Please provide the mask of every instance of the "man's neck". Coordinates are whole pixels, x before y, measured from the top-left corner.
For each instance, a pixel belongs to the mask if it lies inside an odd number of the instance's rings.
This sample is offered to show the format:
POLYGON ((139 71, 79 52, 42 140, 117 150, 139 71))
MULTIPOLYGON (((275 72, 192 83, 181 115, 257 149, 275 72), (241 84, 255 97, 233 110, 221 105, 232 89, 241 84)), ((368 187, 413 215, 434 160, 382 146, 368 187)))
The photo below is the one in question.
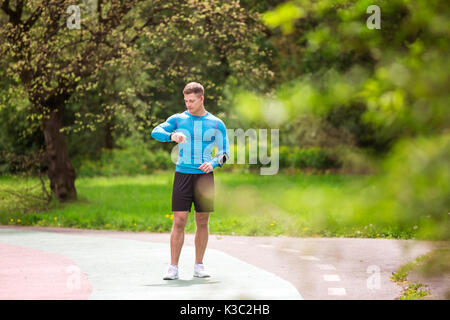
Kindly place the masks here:
POLYGON ((205 108, 204 107, 201 109, 196 113, 192 113, 188 111, 191 115, 196 116, 202 116, 206 114, 207 113, 205 108))

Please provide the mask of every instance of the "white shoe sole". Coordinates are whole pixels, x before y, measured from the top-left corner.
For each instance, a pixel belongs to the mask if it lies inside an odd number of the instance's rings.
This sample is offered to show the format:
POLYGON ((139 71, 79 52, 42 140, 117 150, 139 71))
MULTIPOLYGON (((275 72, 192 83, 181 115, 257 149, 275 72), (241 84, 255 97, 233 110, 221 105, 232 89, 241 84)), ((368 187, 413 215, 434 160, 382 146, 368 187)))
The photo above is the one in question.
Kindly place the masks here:
POLYGON ((169 277, 167 276, 162 279, 164 280, 177 280, 178 278, 178 276, 174 277, 169 277))
POLYGON ((206 278, 211 276, 209 275, 203 275, 203 276, 198 274, 194 274, 194 277, 202 278, 206 278))

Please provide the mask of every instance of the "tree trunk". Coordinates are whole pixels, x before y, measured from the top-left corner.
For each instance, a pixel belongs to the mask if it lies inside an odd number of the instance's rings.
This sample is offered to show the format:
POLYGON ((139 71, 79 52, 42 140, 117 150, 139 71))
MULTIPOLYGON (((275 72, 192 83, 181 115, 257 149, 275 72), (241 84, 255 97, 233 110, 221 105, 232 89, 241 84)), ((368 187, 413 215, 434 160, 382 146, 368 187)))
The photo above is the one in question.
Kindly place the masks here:
POLYGON ((114 147, 114 140, 112 134, 112 127, 113 125, 112 120, 108 120, 106 121, 105 130, 105 148, 109 150, 112 150, 114 147))
POLYGON ((46 146, 46 160, 48 168, 48 176, 50 180, 50 186, 53 193, 57 198, 61 202, 77 199, 77 193, 75 187, 76 172, 69 159, 67 148, 64 135, 60 130, 62 127, 62 116, 64 107, 60 107, 53 109, 52 107, 48 118, 44 117, 43 124, 43 128, 46 146))

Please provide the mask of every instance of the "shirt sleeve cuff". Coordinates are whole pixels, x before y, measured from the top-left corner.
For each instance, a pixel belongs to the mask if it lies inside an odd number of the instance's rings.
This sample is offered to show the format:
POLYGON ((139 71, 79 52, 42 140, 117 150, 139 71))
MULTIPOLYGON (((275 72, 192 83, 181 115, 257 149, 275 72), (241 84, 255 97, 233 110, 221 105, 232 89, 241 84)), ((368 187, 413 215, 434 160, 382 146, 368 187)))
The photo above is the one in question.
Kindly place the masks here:
POLYGON ((217 158, 215 158, 211 161, 210 162, 213 168, 213 170, 218 167, 218 165, 217 158))

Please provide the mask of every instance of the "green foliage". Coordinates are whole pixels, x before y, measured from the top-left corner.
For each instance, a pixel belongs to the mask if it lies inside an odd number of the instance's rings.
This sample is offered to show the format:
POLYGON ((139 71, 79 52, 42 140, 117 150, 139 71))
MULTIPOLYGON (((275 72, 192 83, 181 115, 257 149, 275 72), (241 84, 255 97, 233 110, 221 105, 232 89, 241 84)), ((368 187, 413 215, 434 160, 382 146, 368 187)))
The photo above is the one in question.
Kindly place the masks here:
POLYGON ((416 229, 418 237, 429 239, 437 239, 450 240, 450 166, 448 160, 450 156, 450 134, 440 136, 410 140, 406 140, 397 145, 395 149, 384 164, 385 175, 379 182, 378 194, 373 198, 374 204, 374 211, 379 210, 392 214, 393 223, 409 225, 416 229))
POLYGON ((235 98, 234 106, 237 113, 252 124, 276 126, 286 133, 285 144, 291 146, 298 144, 302 146, 348 145, 370 149, 375 155, 382 155, 389 151, 398 139, 407 136, 438 134, 447 131, 450 115, 447 109, 450 100, 448 94, 449 72, 446 54, 449 48, 449 10, 442 0, 431 3, 424 1, 325 1, 298 1, 286 2, 264 15, 271 17, 271 22, 266 22, 274 34, 269 37, 274 51, 273 64, 276 75, 276 88, 267 96, 249 92, 240 92, 235 98), (366 25, 368 5, 378 4, 381 9, 381 29, 368 29, 366 25), (297 6, 304 13, 300 19, 284 14, 283 8, 297 6), (292 27, 288 34, 279 30, 287 23, 292 27), (268 105, 277 105, 276 111, 268 112, 268 105))
MULTIPOLYGON (((64 101, 63 131, 67 134, 70 156, 76 156, 75 165, 82 176, 153 173, 160 169, 174 168, 169 153, 169 145, 156 143, 150 136, 151 129, 172 114, 183 110, 181 91, 186 82, 194 80, 205 84, 207 109, 225 119, 228 127, 267 127, 280 129, 280 167, 285 168, 354 168, 358 164, 381 162, 380 175, 345 188, 328 176, 325 184, 305 185, 301 176, 293 182, 271 177, 270 181, 244 175, 238 183, 268 187, 259 193, 244 188, 240 191, 246 198, 236 202, 241 205, 227 211, 243 212, 242 208, 261 212, 265 226, 257 227, 255 217, 248 218, 250 227, 235 217, 232 227, 222 224, 219 229, 232 233, 233 227, 247 234, 337 235, 354 236, 438 239, 448 240, 450 197, 448 157, 450 120, 449 106, 449 8, 444 1, 406 0, 344 0, 240 1, 193 0, 189 1, 109 1, 99 13, 82 5, 82 30, 64 30, 65 7, 52 4, 45 8, 39 1, 27 1, 21 18, 39 17, 28 28, 2 9, 0 16, 0 149, 22 153, 39 147, 44 141, 38 133, 42 120, 40 105, 64 101), (381 30, 366 28, 367 7, 374 4, 381 7, 381 30), (251 204, 265 201, 274 205, 268 209, 251 204)), ((100 224, 110 217, 98 215, 90 222, 78 220, 69 223, 92 226, 100 224)), ((115 227, 121 228, 135 222, 129 218, 115 221, 115 227)), ((158 230, 166 230, 170 224, 154 220, 158 230)), ((255 165, 225 165, 223 171, 255 165)), ((3 170, 8 170, 8 163, 0 161, 3 170)))
MULTIPOLYGON (((424 296, 430 295, 430 291, 423 284, 417 283, 410 283, 407 278, 408 274, 414 271, 418 272, 417 271, 425 266, 430 265, 430 260, 435 259, 441 252, 441 250, 434 250, 433 252, 423 255, 415 259, 415 260, 404 265, 397 271, 392 273, 391 279, 397 283, 398 285, 402 285, 406 286, 403 291, 400 300, 422 300, 424 296)), ((444 270, 438 270, 441 272, 444 270)), ((447 269, 445 272, 449 271, 447 269)))
POLYGON ((240 0, 240 2, 241 6, 250 11, 254 11, 262 13, 275 8, 278 5, 286 1, 284 0, 240 0))
POLYGON ((125 64, 121 65, 116 63, 106 66, 95 80, 95 86, 89 86, 87 94, 81 93, 73 97, 71 102, 74 106, 74 124, 65 128, 75 132, 92 125, 97 126, 96 121, 109 121, 116 135, 129 134, 134 124, 145 140, 153 127, 174 113, 184 110, 182 90, 186 83, 194 80, 202 83, 206 89, 205 102, 206 108, 215 114, 222 114, 227 110, 223 95, 223 91, 229 77, 237 80, 239 85, 248 87, 265 86, 264 80, 272 78, 266 62, 269 52, 254 42, 263 36, 261 29, 262 25, 254 14, 241 9, 238 1, 203 1, 168 3, 163 11, 153 4, 146 2, 141 12, 132 12, 130 16, 139 19, 148 19, 145 12, 155 12, 154 20, 159 23, 152 23, 145 30, 144 36, 139 39, 125 64))
POLYGON ((301 18, 305 15, 304 9, 298 6, 291 2, 287 2, 277 6, 273 11, 266 12, 263 16, 263 20, 268 26, 272 27, 276 27, 280 26, 284 33, 289 33, 293 31, 294 25, 293 27, 294 20, 301 18))
MULTIPOLYGON (((367 108, 362 118, 382 131, 389 132, 392 137, 410 134, 429 134, 443 131, 448 126, 450 115, 446 110, 449 102, 448 91, 448 68, 446 53, 449 49, 449 10, 443 1, 377 1, 373 2, 362 0, 333 2, 325 0, 317 1, 288 1, 290 6, 297 6, 306 12, 305 18, 298 21, 291 17, 301 31, 299 35, 302 45, 302 53, 291 56, 309 63, 311 67, 300 71, 297 75, 298 80, 282 86, 278 92, 277 97, 291 116, 297 113, 310 113, 322 116, 337 108, 344 106, 349 108, 362 104, 367 108), (373 3, 381 7, 382 26, 380 30, 367 28, 366 23, 368 16, 365 9, 373 3), (326 64, 311 65, 318 56, 326 64)), ((269 14, 278 14, 276 9, 269 14)))
POLYGON ((107 1, 98 6, 96 1, 77 3, 81 10, 81 30, 66 28, 67 7, 74 3, 68 0, 46 5, 38 1, 10 3, 0 10, 0 51, 2 55, 0 75, 0 118, 6 121, 0 121, 0 147, 20 154, 35 144, 42 147, 44 140, 41 131, 44 109, 64 108, 62 132, 66 135, 70 156, 95 156, 102 148, 113 149, 120 138, 138 133, 144 143, 151 140, 149 133, 159 123, 175 112, 184 111, 182 89, 187 82, 196 80, 206 87, 206 105, 209 110, 223 118, 228 110, 223 95, 225 85, 231 78, 244 87, 265 87, 274 74, 267 67, 270 53, 261 43, 264 36, 264 27, 255 12, 244 10, 237 0, 227 1, 208 0, 194 1, 107 1), (14 9, 22 14, 14 16, 14 9))
POLYGON ((13 167, 6 160, 3 156, 2 151, 19 155, 26 155, 35 152, 44 146, 44 138, 39 125, 35 122, 39 117, 34 113, 31 105, 23 89, 19 84, 6 74, 5 69, 6 60, 0 62, 0 174, 9 172, 13 172, 13 167))
MULTIPOLYGON (((348 214, 338 219, 367 221, 369 215, 393 234, 414 233, 418 238, 448 240, 450 232, 449 211, 450 190, 448 133, 450 120, 449 105, 449 65, 446 61, 449 49, 450 11, 443 1, 358 1, 299 0, 291 1, 264 15, 271 18, 268 26, 274 29, 273 45, 279 54, 275 58, 281 70, 276 90, 267 96, 245 91, 236 96, 236 112, 250 123, 288 128, 287 146, 295 145, 296 140, 302 147, 307 142, 320 147, 327 142, 334 146, 337 154, 346 147, 368 147, 382 156, 379 176, 372 179, 371 185, 337 203, 332 201, 348 214), (381 8, 381 29, 369 29, 366 25, 368 6, 374 4, 381 8), (282 9, 287 6, 298 6, 304 13, 300 19, 285 14, 282 9), (275 106, 279 117, 274 117, 268 110, 268 105, 275 106), (306 139, 315 132, 319 132, 320 139, 306 139), (291 32, 285 36, 277 27, 291 32), (289 44, 286 50, 282 49, 283 44, 289 44), (289 28, 285 26, 291 18, 289 28)), ((308 193, 305 197, 318 202, 317 213, 328 208, 326 198, 308 193)), ((335 213, 317 215, 327 225, 327 219, 335 219, 335 213)))
POLYGON ((328 150, 315 147, 310 148, 290 147, 283 146, 279 148, 279 154, 280 168, 312 168, 322 170, 339 167, 340 165, 334 158, 332 153, 328 150))
POLYGON ((409 284, 408 286, 403 293, 403 294, 400 299, 401 300, 423 300, 424 296, 430 295, 430 291, 422 284, 419 283, 409 284))
MULTIPOLYGON (((349 217, 342 204, 348 196, 361 188, 360 178, 356 177, 329 174, 323 175, 287 175, 263 176, 245 173, 235 174, 215 171, 217 190, 222 195, 216 198, 215 211, 211 218, 210 231, 215 234, 310 236, 401 238, 409 238, 414 234, 408 230, 388 228, 379 224, 376 217, 354 215, 349 217)), ((18 209, 11 211, 0 211, 0 224, 72 227, 98 229, 169 232, 172 225, 170 206, 170 197, 173 179, 173 170, 148 175, 101 177, 80 177, 77 181, 79 200, 68 204, 52 203, 50 208, 32 208, 25 214, 18 209)), ((0 176, 0 186, 13 187, 22 181, 0 176)), ((195 232, 195 225, 191 214, 186 232, 195 232)))
POLYGON ((2 175, 0 181, 0 215, 5 215, 11 213, 27 213, 31 211, 50 210, 51 206, 51 196, 48 189, 47 191, 48 179, 42 175, 37 175, 34 171, 32 176, 30 172, 19 172, 12 176, 2 175))
POLYGON ((85 177, 104 176, 108 177, 126 175, 131 176, 154 173, 157 170, 166 170, 175 166, 172 161, 169 153, 163 150, 150 150, 146 148, 132 148, 128 149, 115 149, 109 150, 103 148, 100 154, 100 159, 96 160, 74 158, 74 164, 80 177, 85 177))

